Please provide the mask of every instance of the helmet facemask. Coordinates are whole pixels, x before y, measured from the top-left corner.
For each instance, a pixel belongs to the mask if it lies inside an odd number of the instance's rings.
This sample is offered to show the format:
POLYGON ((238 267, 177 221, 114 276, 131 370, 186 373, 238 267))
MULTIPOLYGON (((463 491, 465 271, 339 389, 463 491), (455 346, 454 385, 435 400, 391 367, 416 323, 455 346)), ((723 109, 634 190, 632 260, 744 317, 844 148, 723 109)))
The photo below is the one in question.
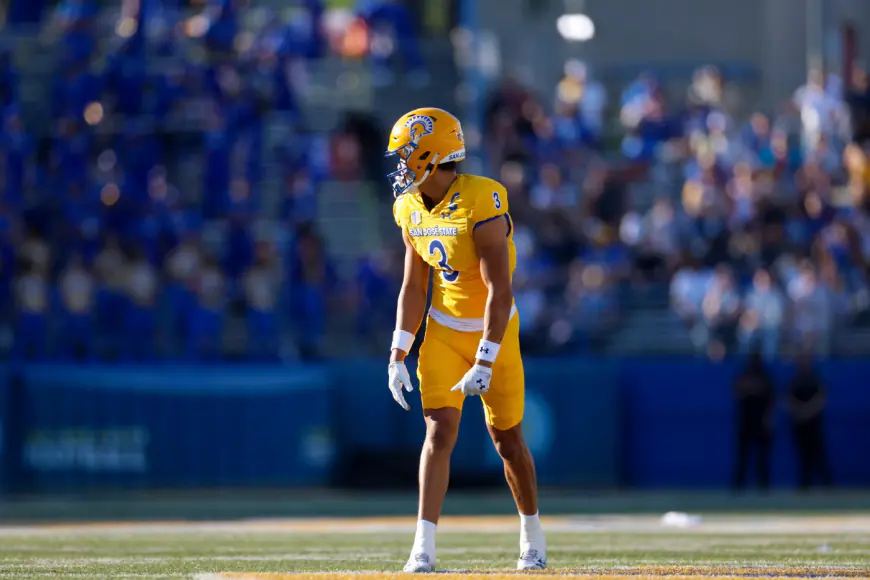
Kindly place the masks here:
POLYGON ((419 165, 424 161, 423 157, 428 156, 428 152, 417 156, 418 144, 411 142, 395 150, 385 152, 385 157, 398 156, 397 170, 387 175, 387 179, 390 183, 394 193, 394 198, 407 193, 415 193, 420 184, 426 180, 438 161, 438 154, 434 155, 432 159, 425 167, 425 171, 420 175, 410 167, 409 162, 414 162, 413 157, 417 157, 417 165, 419 165))

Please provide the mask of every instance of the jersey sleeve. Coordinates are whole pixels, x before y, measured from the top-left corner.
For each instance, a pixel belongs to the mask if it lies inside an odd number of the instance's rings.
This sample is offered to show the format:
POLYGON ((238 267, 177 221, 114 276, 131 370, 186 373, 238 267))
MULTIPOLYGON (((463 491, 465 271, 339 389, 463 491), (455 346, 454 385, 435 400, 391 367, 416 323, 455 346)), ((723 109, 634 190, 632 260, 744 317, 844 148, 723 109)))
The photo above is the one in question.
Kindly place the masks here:
POLYGON ((400 208, 401 198, 394 200, 393 209, 393 214, 394 220, 398 227, 402 228, 401 210, 400 208))
POLYGON ((506 215, 508 212, 508 197, 506 189, 498 182, 492 181, 486 190, 481 190, 476 197, 474 207, 471 213, 472 228, 475 228, 482 224, 506 215))

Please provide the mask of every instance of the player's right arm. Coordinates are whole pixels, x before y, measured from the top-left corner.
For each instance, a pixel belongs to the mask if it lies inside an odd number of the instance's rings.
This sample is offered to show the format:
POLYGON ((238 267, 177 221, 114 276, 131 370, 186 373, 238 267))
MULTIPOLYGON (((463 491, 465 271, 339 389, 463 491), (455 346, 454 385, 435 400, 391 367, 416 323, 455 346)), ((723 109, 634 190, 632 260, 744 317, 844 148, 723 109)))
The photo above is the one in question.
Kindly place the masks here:
POLYGON ((404 398, 403 389, 409 392, 413 389, 409 373, 403 361, 410 350, 425 313, 429 272, 429 267, 415 250, 406 232, 403 229, 403 239, 406 247, 403 282, 398 300, 396 329, 394 332, 388 373, 390 390, 395 401, 407 411, 411 408, 404 398))
MULTIPOLYGON (((407 233, 403 229, 403 238, 405 245, 404 276, 402 286, 398 298, 396 332, 405 332, 414 337, 421 324, 425 313, 429 273, 429 266, 423 260, 412 245, 407 233)), ((392 350, 391 361, 403 361, 408 351, 394 346, 392 350)))

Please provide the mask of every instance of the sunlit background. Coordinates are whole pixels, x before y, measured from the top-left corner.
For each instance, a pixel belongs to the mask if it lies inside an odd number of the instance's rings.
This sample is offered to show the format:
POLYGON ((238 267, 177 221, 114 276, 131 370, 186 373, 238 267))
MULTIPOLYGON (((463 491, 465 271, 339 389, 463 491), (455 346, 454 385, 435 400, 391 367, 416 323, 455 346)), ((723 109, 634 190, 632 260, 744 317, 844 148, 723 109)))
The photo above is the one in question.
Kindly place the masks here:
MULTIPOLYGON (((460 170, 497 178, 508 188, 519 256, 514 286, 528 371, 528 433, 544 485, 723 488, 744 483, 749 451, 758 451, 774 485, 870 485, 870 456, 853 452, 870 434, 870 88, 863 58, 870 53, 870 3, 862 0, 271 0, 61 0, 4 0, 0 14, 0 351, 5 361, 0 382, 0 478, 11 492, 234 486, 413 485, 422 426, 417 397, 410 415, 395 407, 386 387, 386 367, 404 248, 392 218, 383 151, 393 119, 416 106, 440 106, 462 120, 470 154, 460 170), (731 386, 752 353, 772 375, 775 394, 731 386), (810 443, 793 436, 802 426, 814 431, 810 443), (795 371, 798 357, 816 361, 795 371)), ((454 478, 471 485, 498 482, 501 469, 473 406, 455 460, 454 478)))

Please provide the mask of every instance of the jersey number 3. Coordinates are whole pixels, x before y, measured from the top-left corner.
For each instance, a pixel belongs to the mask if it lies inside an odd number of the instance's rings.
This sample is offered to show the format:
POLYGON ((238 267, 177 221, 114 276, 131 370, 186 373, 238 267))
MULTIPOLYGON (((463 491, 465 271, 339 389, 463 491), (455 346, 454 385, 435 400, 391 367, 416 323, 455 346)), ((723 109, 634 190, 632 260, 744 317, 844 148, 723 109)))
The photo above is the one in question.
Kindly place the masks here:
POLYGON ((451 283, 456 281, 459 276, 459 272, 452 269, 449 264, 446 250, 442 242, 438 239, 434 239, 430 242, 429 249, 430 256, 438 253, 438 266, 441 270, 441 274, 444 280, 451 283))

